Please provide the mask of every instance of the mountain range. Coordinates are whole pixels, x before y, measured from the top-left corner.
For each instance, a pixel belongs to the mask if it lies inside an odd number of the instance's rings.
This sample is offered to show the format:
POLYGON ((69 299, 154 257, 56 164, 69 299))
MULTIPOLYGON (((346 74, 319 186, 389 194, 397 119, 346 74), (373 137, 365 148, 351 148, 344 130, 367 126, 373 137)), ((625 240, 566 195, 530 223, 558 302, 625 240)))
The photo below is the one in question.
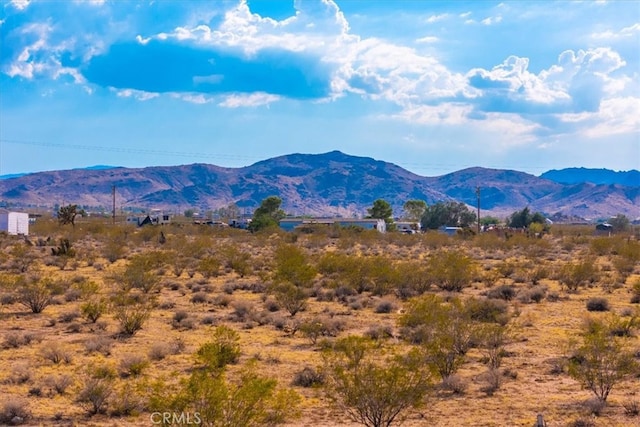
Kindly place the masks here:
MULTIPOLYGON (((487 214, 505 216, 526 206, 535 211, 587 218, 604 218, 621 213, 633 219, 640 217, 640 184, 631 178, 623 177, 625 185, 606 181, 602 183, 589 182, 587 169, 575 169, 577 178, 572 178, 572 169, 547 172, 540 177, 517 171, 474 167, 435 177, 420 176, 391 163, 332 151, 324 154, 293 154, 272 158, 242 168, 229 168, 206 164, 140 168, 100 167, 34 173, 0 180, 0 202, 6 205, 24 206, 48 206, 71 203, 89 207, 102 207, 110 211, 112 204, 112 190, 115 186, 117 208, 152 208, 176 211, 191 208, 205 211, 233 204, 252 212, 266 196, 277 195, 283 200, 283 209, 290 214, 362 216, 377 198, 390 202, 397 216, 401 213, 402 206, 407 200, 420 199, 430 204, 440 201, 461 201, 473 207, 477 204, 476 188, 480 188, 480 202, 483 216, 487 214), (571 178, 578 182, 563 183, 571 178)), ((617 177, 614 171, 596 170, 595 176, 617 177)))

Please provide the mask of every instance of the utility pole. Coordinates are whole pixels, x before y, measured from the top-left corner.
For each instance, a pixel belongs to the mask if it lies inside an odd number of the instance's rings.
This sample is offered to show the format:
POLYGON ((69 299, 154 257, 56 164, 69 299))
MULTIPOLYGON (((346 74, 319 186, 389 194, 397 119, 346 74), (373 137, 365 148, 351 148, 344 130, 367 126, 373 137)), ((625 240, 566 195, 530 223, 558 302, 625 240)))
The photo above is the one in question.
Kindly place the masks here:
POLYGON ((478 186, 476 187, 477 205, 477 230, 478 236, 480 233, 480 187, 478 186))
POLYGON ((112 222, 115 226, 116 216, 116 205, 115 192, 116 188, 114 184, 112 187, 112 222))

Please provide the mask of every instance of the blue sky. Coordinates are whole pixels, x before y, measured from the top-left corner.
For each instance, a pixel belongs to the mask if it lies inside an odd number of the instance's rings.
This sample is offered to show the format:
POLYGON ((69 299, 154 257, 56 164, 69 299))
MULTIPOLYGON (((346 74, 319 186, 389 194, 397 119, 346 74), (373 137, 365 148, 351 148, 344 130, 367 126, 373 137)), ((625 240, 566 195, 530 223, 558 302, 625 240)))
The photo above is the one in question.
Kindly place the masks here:
POLYGON ((433 176, 472 166, 512 169, 538 174, 553 168, 580 166, 624 170, 640 168, 640 1, 441 1, 249 0, 245 1, 7 0, 0 3, 0 175, 84 167, 101 164, 134 167, 204 163, 236 167, 287 153, 320 153, 336 150, 392 162, 421 175, 433 176))

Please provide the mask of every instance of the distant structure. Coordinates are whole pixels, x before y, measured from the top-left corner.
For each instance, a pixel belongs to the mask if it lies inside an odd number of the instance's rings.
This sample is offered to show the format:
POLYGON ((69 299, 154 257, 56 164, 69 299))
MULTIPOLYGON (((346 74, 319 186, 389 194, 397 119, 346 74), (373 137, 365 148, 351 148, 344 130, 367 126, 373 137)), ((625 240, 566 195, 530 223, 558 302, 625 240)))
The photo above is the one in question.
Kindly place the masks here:
POLYGON ((438 229, 439 232, 446 234, 450 236, 454 236, 456 235, 463 230, 461 227, 445 226, 443 226, 438 229))
POLYGON ((172 216, 168 214, 149 214, 151 215, 134 216, 130 216, 126 218, 126 223, 140 227, 146 225, 163 225, 171 223, 172 216))
POLYGON ((279 224, 282 229, 286 231, 292 231, 297 228, 313 225, 323 225, 330 226, 337 225, 343 227, 359 227, 368 230, 376 230, 382 233, 386 233, 386 222, 382 219, 369 219, 347 218, 286 218, 281 220, 279 224))
POLYGON ((412 234, 417 233, 421 231, 421 226, 420 222, 399 221, 395 221, 394 224, 396 228, 397 231, 402 232, 408 234, 412 234))
POLYGON ((6 232, 10 235, 29 235, 29 214, 27 213, 10 211, 4 209, 0 209, 0 231, 6 232))
POLYGON ((608 223, 601 223, 596 225, 595 230, 595 234, 598 235, 603 236, 601 235, 610 236, 613 232, 613 225, 612 225, 608 223))
POLYGON ((249 225, 251 222, 251 218, 241 218, 239 219, 233 219, 229 220, 228 225, 229 226, 233 228, 242 229, 247 229, 249 225))

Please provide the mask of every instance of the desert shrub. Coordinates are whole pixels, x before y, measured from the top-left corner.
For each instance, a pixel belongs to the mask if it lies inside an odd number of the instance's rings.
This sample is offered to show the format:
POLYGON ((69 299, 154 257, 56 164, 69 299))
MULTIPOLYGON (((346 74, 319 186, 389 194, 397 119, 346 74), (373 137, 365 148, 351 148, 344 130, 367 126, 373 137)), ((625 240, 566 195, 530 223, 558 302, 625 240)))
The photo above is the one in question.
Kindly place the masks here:
POLYGON ((17 301, 31 310, 32 313, 41 313, 48 305, 52 303, 52 298, 54 294, 57 284, 50 279, 43 279, 33 278, 20 281, 17 285, 17 301))
POLYGON ((490 369, 482 374, 480 378, 482 385, 480 389, 483 392, 488 396, 492 396, 495 392, 499 390, 502 384, 502 375, 498 369, 490 369))
POLYGON ((149 366, 149 361, 143 355, 137 354, 128 354, 123 357, 120 361, 119 368, 120 366, 120 373, 122 377, 137 376, 141 375, 144 370, 149 366))
POLYGON ((324 375, 312 368, 307 366, 301 370, 295 373, 292 381, 292 385, 306 388, 321 385, 324 383, 324 375))
POLYGON ((344 412, 349 419, 370 426, 390 425, 395 422, 401 422, 406 416, 409 409, 418 407, 423 404, 424 398, 430 386, 430 374, 417 351, 402 355, 391 354, 381 361, 370 340, 353 336, 339 340, 331 351, 323 352, 325 384, 324 388, 326 396, 333 405, 344 412))
POLYGON ((204 304, 208 303, 209 299, 208 295, 206 293, 202 292, 198 292, 193 295, 191 299, 191 303, 196 304, 204 304))
POLYGON ((370 327, 366 332, 365 330, 364 336, 370 339, 374 340, 378 340, 386 338, 390 338, 394 336, 392 326, 388 325, 381 325, 375 326, 370 327))
POLYGON ((181 353, 184 349, 185 346, 183 340, 177 339, 171 342, 162 342, 154 343, 148 353, 150 359, 155 360, 160 360, 164 359, 167 355, 173 355, 181 353))
POLYGON ((127 252, 127 248, 123 238, 120 236, 114 236, 103 245, 102 252, 102 256, 107 259, 110 263, 114 263, 118 260, 123 258, 127 252))
POLYGON ((10 332, 5 335, 3 345, 4 348, 16 348, 28 345, 35 341, 40 341, 42 338, 38 337, 31 333, 19 332, 10 332))
POLYGON ((98 336, 96 337, 92 337, 86 340, 84 344, 86 351, 90 353, 97 352, 107 356, 111 354, 111 349, 113 345, 113 340, 110 338, 102 336, 98 336))
POLYGON ((599 272, 593 259, 585 259, 576 263, 568 263, 560 269, 558 280, 571 291, 576 291, 581 286, 586 284, 595 282, 599 276, 599 272))
POLYGON ((76 301, 81 298, 82 294, 80 290, 75 288, 71 288, 66 291, 64 295, 65 301, 70 302, 76 301))
POLYGON ((255 309, 253 303, 243 300, 239 300, 232 303, 233 310, 232 315, 234 321, 241 322, 251 320, 255 309))
POLYGON ((490 289, 487 293, 487 298, 500 299, 507 301, 510 301, 515 296, 516 292, 514 287, 509 285, 501 285, 490 289))
POLYGON ((103 299, 92 299, 81 304, 80 309, 82 314, 88 321, 92 323, 96 323, 105 312, 106 314, 108 307, 107 302, 103 299))
POLYGON ((225 266, 231 269, 237 273, 241 278, 251 273, 250 254, 244 252, 240 250, 234 246, 226 246, 220 250, 225 260, 225 266))
POLYGON ((595 416, 600 416, 605 408, 606 404, 605 402, 597 398, 591 398, 583 402, 584 408, 591 414, 595 416))
POLYGON ((138 416, 145 408, 145 398, 134 388, 127 386, 122 386, 114 392, 110 401, 110 406, 109 415, 113 417, 119 417, 138 416))
POLYGON ((130 259, 129 264, 125 267, 123 271, 111 275, 110 279, 119 285, 123 290, 127 291, 133 289, 137 289, 145 293, 150 293, 159 287, 161 277, 157 270, 162 264, 163 260, 163 256, 154 251, 144 255, 140 254, 135 256, 130 259))
POLYGON ((432 370, 444 378, 454 374, 464 360, 464 356, 471 345, 474 332, 474 327, 466 307, 459 299, 455 298, 446 303, 438 295, 426 294, 409 301, 404 314, 398 320, 404 338, 414 343, 420 344, 426 361, 432 370))
POLYGON ((109 378, 86 377, 83 381, 83 384, 75 400, 86 410, 89 415, 93 415, 106 412, 107 402, 113 391, 113 381, 109 378))
POLYGON ((464 394, 468 386, 468 382, 463 378, 456 374, 445 377, 442 381, 441 387, 445 390, 451 391, 453 394, 457 394, 459 395, 464 394))
POLYGON ((141 329, 151 313, 153 306, 152 301, 146 297, 139 295, 132 294, 128 292, 121 292, 112 296, 112 301, 114 317, 119 323, 121 334, 127 336, 131 336, 141 329))
POLYGON ((636 400, 627 400, 622 403, 624 410, 625 415, 629 417, 636 417, 640 415, 640 403, 636 400))
POLYGON ((16 425, 21 424, 30 418, 31 414, 28 401, 20 398, 12 397, 5 397, 2 403, 0 415, 0 423, 7 425, 16 425))
POLYGON ((428 271, 431 278, 441 290, 450 291, 460 291, 465 287, 469 286, 475 274, 476 268, 475 262, 463 252, 454 250, 449 251, 442 251, 438 252, 431 257, 428 262, 428 271))
POLYGON ((62 313, 59 318, 59 322, 64 323, 68 323, 73 321, 80 317, 80 313, 77 311, 69 311, 71 312, 62 313))
POLYGON ((609 311, 610 308, 608 300, 605 298, 598 297, 594 297, 589 299, 586 303, 586 307, 588 311, 609 311))
POLYGON ((204 325, 211 325, 215 324, 217 320, 215 315, 206 315, 201 319, 201 323, 204 325))
POLYGON ((382 300, 376 305, 375 310, 376 313, 389 313, 393 311, 394 307, 394 305, 392 301, 386 300, 382 300))
POLYGON ((569 369, 570 376, 579 382, 593 393, 597 399, 604 403, 607 399, 614 386, 634 373, 636 368, 636 364, 631 353, 627 351, 618 338, 612 337, 609 329, 603 322, 592 321, 587 324, 582 336, 582 343, 577 343, 571 348, 572 354, 570 358, 569 369))
POLYGON ((218 326, 213 333, 213 340, 202 345, 196 352, 197 359, 204 364, 205 368, 213 371, 222 369, 229 364, 236 364, 240 356, 239 335, 232 329, 225 326, 218 326))
POLYGON ((213 300, 213 304, 220 307, 226 307, 232 302, 232 298, 227 295, 216 295, 213 300))
POLYGON ((17 363, 12 366, 10 373, 5 380, 6 383, 13 384, 23 384, 31 381, 32 369, 28 364, 24 363, 17 363))
POLYGON ((68 364, 72 362, 73 357, 72 353, 61 345, 57 343, 50 343, 41 349, 41 354, 43 358, 50 361, 55 364, 63 363, 68 364))
POLYGON ((197 270, 206 278, 217 277, 220 273, 221 262, 218 258, 211 256, 202 258, 198 264, 197 270))
POLYGON ((58 394, 61 395, 65 394, 67 390, 73 383, 73 377, 69 375, 65 374, 59 375, 49 375, 43 378, 43 382, 49 389, 58 394))
POLYGON ((265 307, 265 309, 269 311, 270 312, 276 312, 280 310, 280 307, 277 301, 273 299, 269 298, 267 298, 264 303, 265 307))
POLYGON ((530 288, 521 290, 517 295, 518 301, 525 304, 528 304, 533 302, 538 303, 544 299, 546 295, 547 289, 544 285, 537 285, 539 286, 534 286, 530 288))
POLYGON ((508 304, 504 301, 492 299, 482 299, 470 298, 465 303, 465 309, 472 320, 482 322, 505 324, 508 322, 508 304))
POLYGON ((549 292, 546 297, 547 301, 552 302, 556 302, 560 300, 560 295, 557 293, 559 292, 551 291, 553 292, 549 292))
POLYGON ((596 425, 595 421, 590 418, 579 418, 575 420, 568 424, 568 427, 595 427, 596 425))
POLYGON ((299 286, 289 282, 275 283, 271 288, 271 292, 278 303, 282 308, 289 312, 292 317, 297 313, 305 309, 307 300, 307 293, 305 289, 299 286))

